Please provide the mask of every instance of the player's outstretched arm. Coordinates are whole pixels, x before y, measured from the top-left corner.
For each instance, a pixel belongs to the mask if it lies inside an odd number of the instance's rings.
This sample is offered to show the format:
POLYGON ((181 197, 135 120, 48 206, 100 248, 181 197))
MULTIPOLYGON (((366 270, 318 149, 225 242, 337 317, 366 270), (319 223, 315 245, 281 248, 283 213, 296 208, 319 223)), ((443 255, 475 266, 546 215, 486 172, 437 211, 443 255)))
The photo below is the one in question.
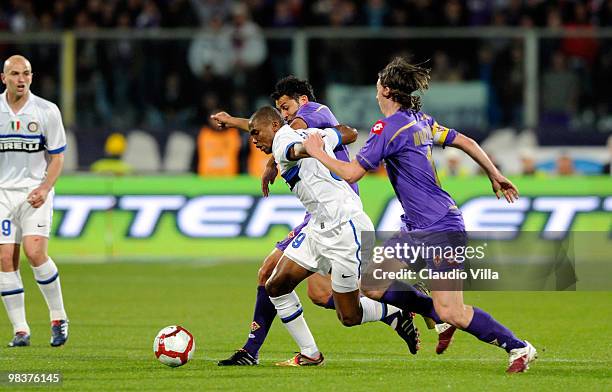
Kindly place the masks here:
POLYGON ((324 142, 320 134, 314 133, 308 136, 300 147, 304 149, 309 156, 318 160, 331 171, 349 183, 354 183, 361 179, 366 173, 366 169, 364 169, 358 161, 354 159, 350 162, 346 162, 335 159, 327 154, 324 150, 324 142))
POLYGON ((463 151, 471 157, 487 174, 492 184, 493 191, 499 200, 500 196, 500 192, 510 204, 519 196, 518 190, 514 184, 504 176, 501 173, 495 166, 481 147, 472 139, 459 133, 458 134, 450 145, 463 151))
POLYGON ((249 132, 248 126, 249 120, 244 118, 234 117, 230 115, 226 112, 219 112, 212 115, 211 114, 211 118, 218 123, 219 127, 224 128, 230 127, 237 128, 242 130, 246 132, 249 132))

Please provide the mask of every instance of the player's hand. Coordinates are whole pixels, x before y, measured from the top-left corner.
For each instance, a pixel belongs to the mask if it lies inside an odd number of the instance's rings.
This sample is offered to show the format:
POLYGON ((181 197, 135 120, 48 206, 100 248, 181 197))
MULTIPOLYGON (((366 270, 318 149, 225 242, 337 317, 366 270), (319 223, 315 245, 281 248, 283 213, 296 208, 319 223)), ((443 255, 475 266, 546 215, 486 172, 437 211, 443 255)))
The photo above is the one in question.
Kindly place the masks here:
POLYGON ((231 116, 226 112, 222 111, 217 113, 210 116, 212 120, 216 121, 218 125, 220 128, 224 128, 228 126, 228 122, 229 123, 232 121, 233 117, 231 116))
POLYGON ((278 170, 275 162, 272 159, 272 164, 268 163, 265 168, 262 178, 261 182, 262 190, 264 197, 269 197, 269 184, 273 184, 278 174, 278 170))
POLYGON ((512 203, 519 198, 519 193, 517 188, 512 182, 502 175, 498 174, 489 178, 491 182, 493 191, 498 199, 500 199, 502 194, 508 202, 512 203))
POLYGON ((30 192, 27 198, 27 202, 34 208, 38 208, 42 206, 46 200, 50 189, 46 186, 42 185, 30 192))
POLYGON ((307 153, 312 157, 316 157, 320 153, 324 151, 324 142, 322 137, 319 133, 315 132, 308 135, 306 139, 304 140, 303 145, 307 153))

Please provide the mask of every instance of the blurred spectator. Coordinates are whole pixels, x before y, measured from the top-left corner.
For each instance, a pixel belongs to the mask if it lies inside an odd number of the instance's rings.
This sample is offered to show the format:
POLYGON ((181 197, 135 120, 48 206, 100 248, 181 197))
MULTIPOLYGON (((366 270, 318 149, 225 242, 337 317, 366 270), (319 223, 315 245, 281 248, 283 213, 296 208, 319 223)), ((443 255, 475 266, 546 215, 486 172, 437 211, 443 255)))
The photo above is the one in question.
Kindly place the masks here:
POLYGON ((455 82, 460 81, 464 79, 462 66, 456 64, 451 67, 449 56, 446 52, 441 50, 434 51, 433 60, 431 73, 431 77, 432 81, 455 82))
POLYGON ((442 24, 446 27, 458 27, 466 25, 464 10, 462 4, 459 0, 449 0, 445 2, 443 10, 443 19, 442 24))
POLYGON ((493 69, 493 85, 500 105, 502 118, 501 124, 506 125, 516 126, 521 124, 521 112, 523 100, 523 84, 525 80, 524 73, 524 63, 522 43, 515 43, 507 50, 499 55, 496 59, 493 69))
POLYGON ((189 0, 199 19, 201 26, 208 26, 212 20, 212 19, 217 18, 224 20, 229 16, 232 6, 234 0, 189 0))
POLYGON ((299 22, 299 13, 296 13, 290 2, 286 1, 276 2, 274 6, 274 10, 271 25, 273 27, 283 28, 294 27, 298 26, 299 22))
MULTIPOLYGON (((208 120, 207 124, 202 127, 197 139, 198 151, 198 174, 201 176, 233 176, 239 173, 238 157, 241 144, 240 131, 234 128, 220 128, 215 121, 211 120, 207 115, 208 120)), ((213 110, 211 113, 219 112, 221 110, 213 110)))
POLYGON ((68 0, 55 0, 53 3, 53 19, 57 28, 60 29, 67 29, 73 27, 72 23, 74 19, 75 11, 72 7, 68 5, 68 0))
MULTIPOLYGON (((291 66, 292 42, 289 40, 271 40, 269 43, 269 52, 275 55, 269 56, 274 76, 278 77, 291 73, 291 66)), ((274 4, 274 12, 271 24, 272 27, 287 28, 296 27, 300 23, 301 11, 301 3, 297 6, 291 7, 294 2, 285 1, 274 4)))
POLYGON ((210 19, 207 29, 198 34, 192 42, 188 54, 188 60, 191 71, 195 76, 203 78, 208 71, 215 76, 225 76, 231 72, 232 56, 232 46, 229 35, 223 33, 223 19, 220 17, 214 17, 210 19))
MULTIPOLYGON (((505 37, 495 37, 495 39, 491 39, 488 43, 492 48, 496 56, 508 50, 512 44, 512 39, 505 37)), ((504 14, 500 12, 496 12, 493 14, 491 27, 500 28, 507 28, 508 24, 506 18, 504 14)))
POLYGON ((135 20, 135 26, 138 28, 155 28, 160 27, 161 23, 161 17, 159 9, 156 3, 152 0, 146 0, 143 7, 141 11, 138 15, 135 20))
POLYGON ((449 177, 465 177, 470 176, 469 170, 461 164, 462 153, 455 149, 452 148, 445 151, 446 160, 446 164, 442 166, 441 170, 438 171, 438 175, 442 178, 449 177))
POLYGON ((9 15, 9 22, 10 30, 14 33, 21 33, 35 30, 37 25, 37 20, 32 2, 27 1, 11 0, 12 11, 9 15))
POLYGON ((574 162, 570 156, 564 151, 556 160, 556 174, 560 176, 570 176, 575 174, 574 162))
MULTIPOLYGON (((548 29, 557 33, 561 33, 563 30, 563 22, 560 8, 549 7, 546 12, 545 21, 545 27, 548 29)), ((542 59, 548 59, 552 57, 555 52, 561 49, 561 39, 545 39, 540 41, 541 49, 541 53, 542 59)))
MULTIPOLYGON (((79 110, 77 114, 77 122, 80 126, 87 127, 95 127, 96 125, 103 124, 105 120, 111 118, 110 109, 106 94, 106 85, 102 73, 103 56, 101 52, 101 43, 95 40, 81 40, 77 46, 76 55, 76 69, 77 85, 76 92, 78 104, 88 108, 90 110, 84 111, 79 110)), ((83 10, 76 15, 76 27, 84 31, 91 31, 97 28, 87 12, 83 10)))
POLYGON ((106 28, 110 28, 117 27, 117 22, 116 17, 117 12, 116 5, 117 1, 106 1, 101 7, 101 14, 99 23, 101 27, 106 28))
POLYGON ((523 6, 523 0, 507 0, 507 6, 503 10, 506 16, 506 19, 509 25, 513 26, 517 26, 521 24, 521 19, 525 16, 525 9, 523 6))
POLYGON ((493 10, 493 2, 488 0, 467 0, 466 4, 468 12, 469 18, 468 25, 477 26, 484 26, 490 24, 491 19, 493 10))
POLYGON ((386 2, 383 0, 367 0, 364 6, 365 22, 367 26, 375 28, 379 28, 384 26, 387 18, 388 11, 386 2))
POLYGON ((220 101, 218 96, 214 90, 205 90, 206 92, 201 95, 198 103, 198 107, 195 116, 194 123, 197 127, 201 127, 203 123, 204 124, 208 124, 209 120, 210 113, 215 113, 219 110, 215 111, 220 105, 220 101))
POLYGON ((486 84, 487 91, 489 99, 487 105, 487 118, 489 126, 495 126, 500 124, 500 110, 498 101, 496 91, 493 87, 493 76, 495 56, 491 47, 486 43, 481 46, 478 53, 479 67, 478 75, 480 80, 486 84))
MULTIPOLYGON (((596 39, 591 37, 568 37, 563 39, 562 47, 565 53, 569 56, 585 63, 585 65, 589 66, 593 64, 595 60, 599 45, 596 39)), ((594 27, 591 22, 587 5, 582 2, 575 2, 573 5, 573 14, 569 23, 564 24, 567 30, 584 29, 593 29, 594 27)))
MULTIPOLYGON (((112 66, 106 77, 113 81, 108 86, 109 91, 108 95, 114 110, 121 110, 122 116, 112 116, 111 125, 118 128, 127 127, 139 122, 139 114, 136 109, 144 106, 144 97, 142 97, 142 87, 145 83, 143 69, 145 65, 141 46, 135 41, 126 38, 104 42, 105 57, 112 66)), ((119 29, 126 30, 130 28, 130 18, 128 12, 121 12, 117 17, 117 24, 119 29)))
POLYGON ((112 133, 107 139, 105 143, 105 157, 96 161, 92 164, 90 169, 92 173, 101 174, 124 175, 130 174, 133 172, 133 168, 128 164, 122 160, 122 156, 126 150, 127 144, 125 136, 119 133, 112 133))
POLYGON ((570 71, 567 66, 567 59, 561 51, 556 51, 553 56, 551 67, 545 71, 542 77, 542 85, 541 89, 543 117, 541 121, 547 125, 553 125, 568 126, 572 114, 576 111, 579 81, 575 73, 570 71))
POLYGON ((204 31, 195 38, 190 47, 188 57, 190 67, 193 74, 204 79, 209 71, 215 77, 222 77, 231 75, 235 84, 242 88, 246 89, 247 83, 252 82, 257 85, 255 72, 257 67, 262 64, 265 59, 267 52, 266 44, 261 29, 249 19, 248 10, 245 6, 238 4, 232 10, 232 22, 224 25, 221 17, 213 17, 210 22, 208 30, 204 31))
POLYGON ((177 72, 171 72, 166 75, 162 96, 160 102, 161 109, 165 124, 167 128, 179 128, 188 122, 190 117, 192 117, 191 103, 193 98, 189 92, 193 91, 184 84, 177 72))
POLYGON ((536 161, 535 156, 535 151, 530 148, 525 148, 520 151, 521 173, 524 176, 533 176, 540 177, 545 176, 543 172, 537 169, 536 161))
POLYGON ((232 73, 235 85, 241 88, 250 90, 257 86, 261 78, 257 73, 257 67, 261 65, 265 59, 267 54, 267 46, 262 32, 259 26, 250 20, 248 8, 243 4, 237 3, 232 10, 232 19, 230 24, 224 27, 223 34, 230 38, 231 46, 231 55, 232 73))
POLYGON ((87 0, 85 10, 89 17, 96 26, 100 26, 102 22, 103 9, 102 8, 102 0, 87 0))

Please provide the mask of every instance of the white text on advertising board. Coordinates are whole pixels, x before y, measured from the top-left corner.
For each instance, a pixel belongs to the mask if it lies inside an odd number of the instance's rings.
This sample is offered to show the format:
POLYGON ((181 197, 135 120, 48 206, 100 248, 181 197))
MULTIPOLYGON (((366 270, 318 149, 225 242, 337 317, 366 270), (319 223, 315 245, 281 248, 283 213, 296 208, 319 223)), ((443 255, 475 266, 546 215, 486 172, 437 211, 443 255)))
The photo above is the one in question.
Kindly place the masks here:
MULTIPOLYGON (((87 224, 93 214, 127 212, 133 215, 125 232, 127 236, 137 238, 148 238, 154 235, 159 221, 164 214, 173 214, 179 232, 184 236, 197 238, 264 237, 274 225, 283 225, 290 229, 303 221, 305 211, 298 199, 291 195, 279 195, 266 198, 247 195, 209 195, 190 198, 183 195, 126 195, 118 197, 109 195, 60 195, 55 198, 55 209, 65 212, 54 234, 59 237, 74 238, 81 236, 87 228, 87 224)), ((499 231, 511 238, 520 230, 530 211, 545 212, 547 217, 542 231, 555 236, 562 235, 570 230, 576 215, 599 210, 612 211, 612 197, 588 196, 555 196, 523 197, 513 204, 507 204, 493 197, 484 196, 470 199, 461 206, 467 230, 484 232, 499 231)), ((403 212, 400 203, 393 197, 386 205, 379 219, 372 217, 378 231, 395 231, 401 226, 400 216, 403 212)))

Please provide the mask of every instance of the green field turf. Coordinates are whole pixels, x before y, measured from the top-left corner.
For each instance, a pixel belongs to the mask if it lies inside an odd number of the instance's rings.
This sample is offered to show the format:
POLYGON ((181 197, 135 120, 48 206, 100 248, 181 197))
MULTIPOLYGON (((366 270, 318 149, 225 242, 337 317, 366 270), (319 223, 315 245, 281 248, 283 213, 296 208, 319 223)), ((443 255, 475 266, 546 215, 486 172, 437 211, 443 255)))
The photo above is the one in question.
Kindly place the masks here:
MULTIPOLYGON (((423 348, 417 356, 410 355, 403 343, 388 326, 378 322, 350 329, 340 325, 333 312, 310 305, 303 287, 298 291, 305 306, 305 315, 320 348, 327 358, 326 366, 319 368, 276 368, 273 361, 288 359, 297 348, 277 319, 261 352, 261 366, 249 368, 219 368, 215 363, 243 344, 251 319, 258 263, 219 265, 176 263, 110 263, 106 264, 59 264, 66 305, 71 321, 69 343, 63 348, 48 347, 49 331, 46 307, 28 267, 23 268, 28 319, 32 330, 32 347, 12 349, 0 347, 0 371, 59 371, 63 373, 62 390, 241 390, 251 391, 302 390, 324 391, 399 390, 403 391, 456 390, 477 391, 487 389, 515 391, 553 390, 558 391, 582 390, 597 391, 612 390, 609 326, 611 321, 612 292, 467 293, 467 300, 485 309, 536 346, 541 357, 527 374, 506 376, 507 355, 501 349, 481 343, 469 335, 460 332, 446 355, 436 356, 434 352, 435 334, 425 329, 422 319, 417 320, 422 332, 423 348), (153 338, 160 328, 178 323, 194 333, 197 346, 194 359, 184 367, 172 369, 160 364, 152 354, 153 338)), ((12 337, 5 311, 0 311, 0 341, 3 345, 12 337)))

